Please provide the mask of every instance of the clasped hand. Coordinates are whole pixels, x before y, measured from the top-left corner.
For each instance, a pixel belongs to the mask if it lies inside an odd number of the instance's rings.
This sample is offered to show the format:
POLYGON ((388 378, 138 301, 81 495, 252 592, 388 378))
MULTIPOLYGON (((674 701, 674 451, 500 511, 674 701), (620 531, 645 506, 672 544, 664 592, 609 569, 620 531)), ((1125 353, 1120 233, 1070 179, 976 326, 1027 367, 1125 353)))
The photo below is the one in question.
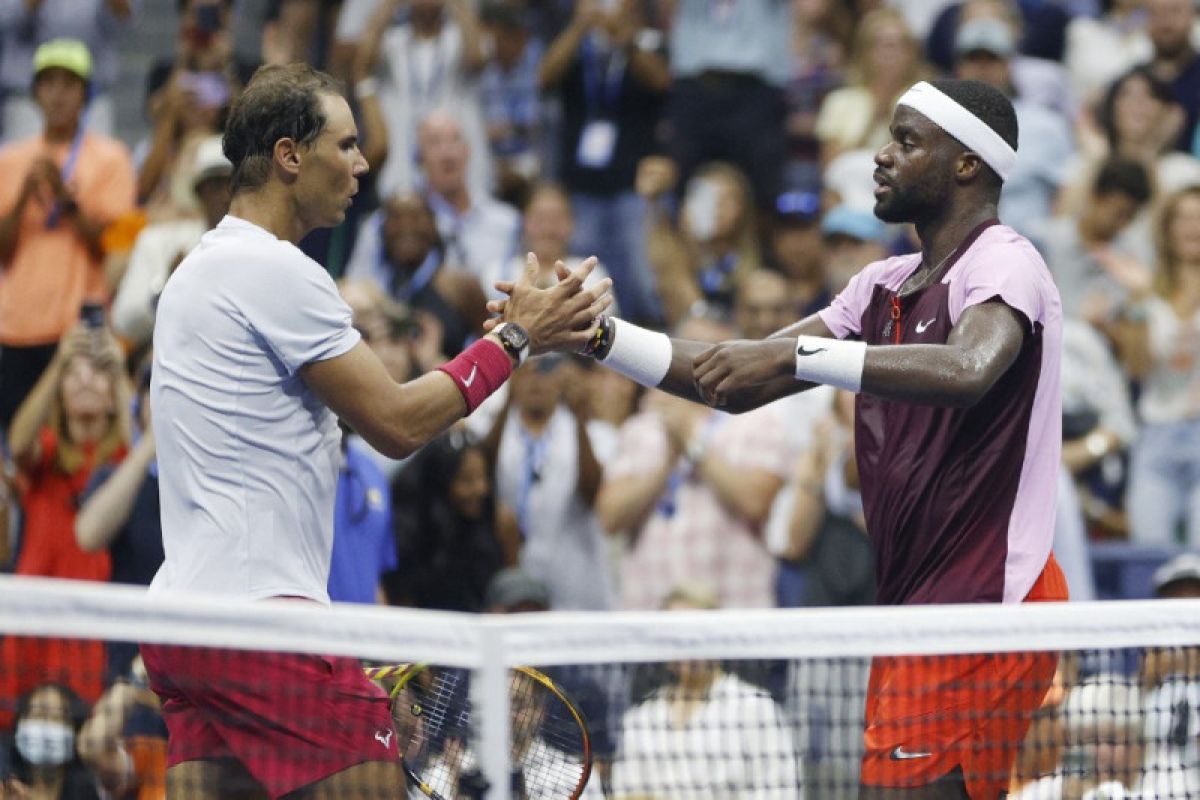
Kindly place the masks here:
POLYGON ((737 340, 720 343, 701 353, 693 363, 693 378, 700 397, 707 404, 716 407, 726 406, 740 393, 762 386, 782 375, 791 374, 794 370, 793 366, 795 338, 781 337, 757 341, 737 340))
POLYGON ((532 355, 553 351, 578 352, 592 339, 599 317, 611 304, 611 279, 606 278, 590 288, 584 288, 585 281, 598 264, 596 257, 587 258, 575 271, 568 270, 561 260, 554 265, 555 284, 544 288, 539 286, 542 270, 537 258, 533 253, 528 253, 525 268, 518 280, 496 282, 496 288, 508 296, 504 299, 488 302, 488 310, 501 316, 485 321, 485 330, 489 331, 501 322, 512 322, 524 328, 530 336, 530 351, 532 355))

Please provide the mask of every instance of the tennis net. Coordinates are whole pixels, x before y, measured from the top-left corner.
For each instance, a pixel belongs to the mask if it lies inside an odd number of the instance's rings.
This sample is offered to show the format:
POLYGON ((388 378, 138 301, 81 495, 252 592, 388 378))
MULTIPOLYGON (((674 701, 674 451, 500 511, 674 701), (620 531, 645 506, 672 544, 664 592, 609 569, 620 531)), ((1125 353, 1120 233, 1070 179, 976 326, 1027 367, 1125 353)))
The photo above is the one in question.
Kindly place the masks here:
POLYGON ((25 782, 71 767, 88 791, 99 781, 116 797, 161 797, 168 721, 173 732, 172 751, 210 759, 236 753, 241 760, 184 775, 201 797, 281 795, 330 774, 358 777, 343 796, 404 796, 390 767, 409 766, 408 797, 693 799, 698 798, 855 798, 861 783, 900 786, 963 778, 973 797, 1047 798, 1200 798, 1200 600, 998 606, 580 614, 465 615, 384 608, 335 607, 284 600, 243 604, 196 596, 148 597, 137 588, 0 577, 0 723, 6 731, 4 771, 25 782), (147 643, 153 681, 173 699, 160 709, 140 686, 133 642, 147 643), (363 708, 390 696, 391 725, 379 726, 363 708), (338 772, 365 758, 381 759, 386 771, 338 772), (370 794, 382 781, 393 794, 370 794), (63 723, 75 733, 64 745, 63 723))

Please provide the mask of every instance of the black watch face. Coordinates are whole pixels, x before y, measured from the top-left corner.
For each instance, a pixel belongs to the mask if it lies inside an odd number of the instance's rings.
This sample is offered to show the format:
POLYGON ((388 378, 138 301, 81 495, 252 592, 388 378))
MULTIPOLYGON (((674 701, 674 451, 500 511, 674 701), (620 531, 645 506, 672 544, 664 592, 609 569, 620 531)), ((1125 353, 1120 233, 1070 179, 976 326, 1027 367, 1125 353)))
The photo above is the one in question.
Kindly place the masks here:
POLYGON ((518 351, 522 351, 528 346, 529 340, 527 332, 522 328, 514 324, 510 323, 503 328, 501 332, 501 338, 505 340, 511 347, 518 351))

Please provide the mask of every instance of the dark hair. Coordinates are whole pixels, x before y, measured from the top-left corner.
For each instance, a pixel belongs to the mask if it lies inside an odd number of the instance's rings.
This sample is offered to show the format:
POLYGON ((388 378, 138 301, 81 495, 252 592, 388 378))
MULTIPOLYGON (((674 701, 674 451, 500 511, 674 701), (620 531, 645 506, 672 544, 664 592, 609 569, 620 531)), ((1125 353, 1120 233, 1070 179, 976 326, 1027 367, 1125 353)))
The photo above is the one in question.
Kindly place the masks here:
POLYGON ((1149 201, 1152 195, 1152 187, 1149 174, 1144 165, 1136 160, 1119 157, 1109 157, 1101 166, 1092 184, 1092 195, 1097 196, 1119 193, 1129 196, 1141 206, 1149 201))
MULTIPOLYGON (((934 87, 952 99, 987 125, 1001 137, 1015 151, 1018 147, 1018 123, 1012 102, 998 89, 982 81, 951 79, 939 79, 928 82, 934 87)), ((992 179, 993 188, 998 192, 1002 184, 1002 179, 990 166, 985 164, 992 179)))
POLYGON ((341 94, 341 86, 333 77, 306 64, 295 63, 286 65, 270 65, 259 68, 230 110, 223 139, 223 152, 233 165, 232 190, 255 189, 265 184, 270 175, 274 146, 280 139, 289 138, 303 147, 312 144, 324 130, 327 121, 320 100, 322 94, 341 94))
POLYGON ((468 452, 484 453, 482 449, 464 430, 452 430, 432 441, 408 460, 392 482, 393 529, 396 538, 399 566, 397 571, 384 576, 385 587, 390 599, 419 607, 463 611, 481 611, 488 581, 504 564, 503 550, 497 535, 494 485, 485 502, 481 519, 465 519, 449 498, 450 486, 460 470, 468 452))
POLYGON ((1011 147, 1016 150, 1018 146, 1018 122, 1012 102, 998 89, 982 81, 951 79, 938 79, 930 81, 931 85, 955 101, 994 130, 1011 147))
POLYGON ((1116 127, 1115 106, 1117 96, 1126 83, 1135 78, 1140 78, 1146 82, 1153 98, 1163 104, 1177 104, 1174 92, 1170 85, 1161 79, 1147 65, 1140 65, 1129 70, 1113 81, 1108 87, 1097 111, 1098 122, 1105 135, 1110 151, 1115 152, 1119 145, 1116 127))

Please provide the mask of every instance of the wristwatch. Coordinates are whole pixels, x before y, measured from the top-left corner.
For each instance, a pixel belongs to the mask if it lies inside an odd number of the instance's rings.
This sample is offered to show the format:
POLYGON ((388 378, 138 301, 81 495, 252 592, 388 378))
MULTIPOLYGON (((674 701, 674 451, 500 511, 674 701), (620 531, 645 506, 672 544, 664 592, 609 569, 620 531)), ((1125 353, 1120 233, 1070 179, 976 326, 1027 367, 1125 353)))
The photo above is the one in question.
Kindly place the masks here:
POLYGON ((530 347, 530 339, 526 330, 521 326, 511 322, 504 322, 493 329, 507 353, 516 361, 517 366, 521 365, 529 355, 530 347))

